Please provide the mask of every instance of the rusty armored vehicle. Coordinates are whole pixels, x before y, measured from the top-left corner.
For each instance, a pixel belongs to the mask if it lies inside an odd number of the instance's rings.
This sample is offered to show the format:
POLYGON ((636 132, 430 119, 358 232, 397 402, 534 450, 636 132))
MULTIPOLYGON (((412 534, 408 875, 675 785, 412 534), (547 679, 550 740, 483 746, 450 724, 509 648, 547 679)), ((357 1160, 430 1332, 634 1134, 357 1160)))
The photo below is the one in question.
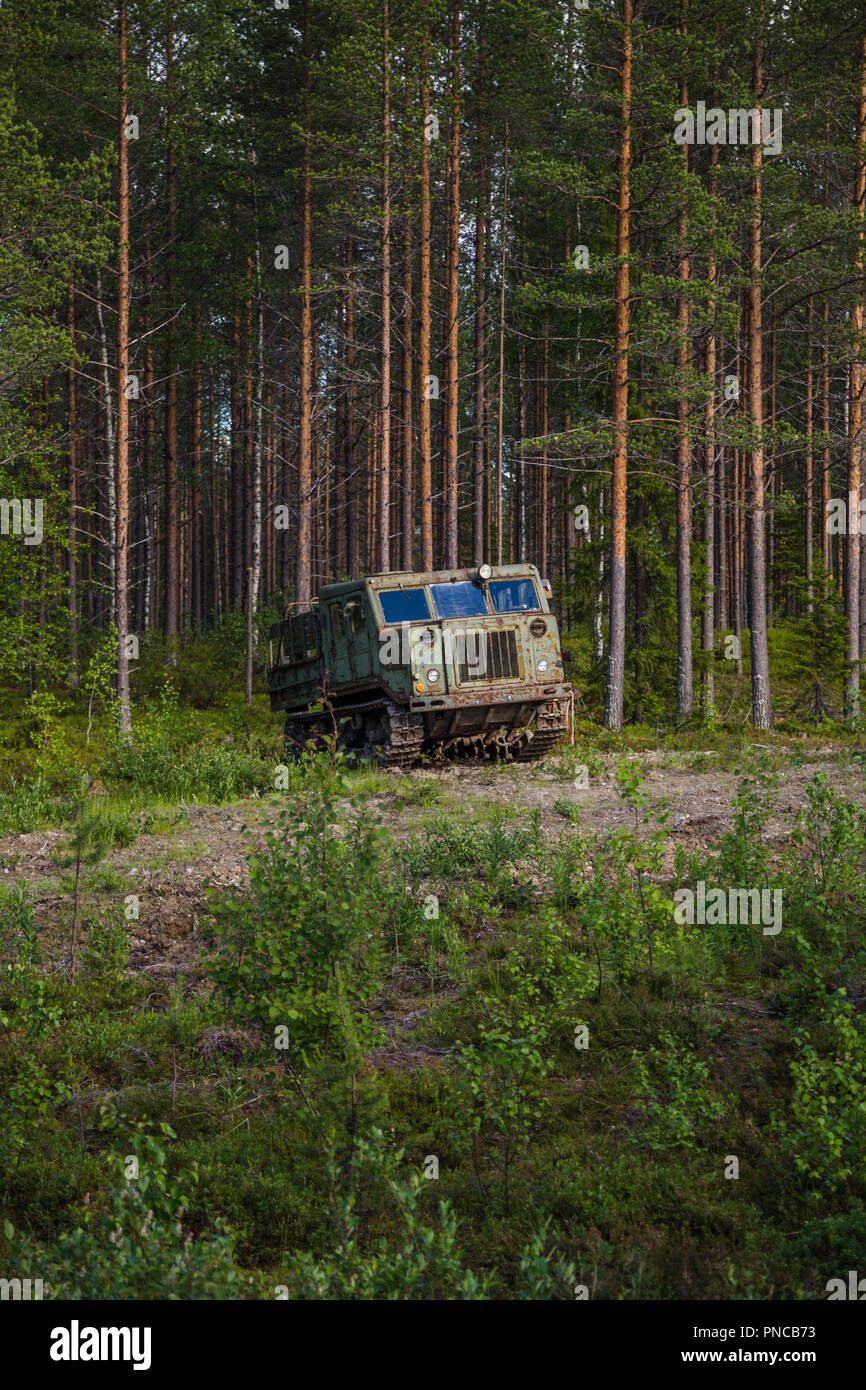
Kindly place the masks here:
POLYGON ((270 629, 269 689, 272 709, 286 711, 286 749, 290 756, 336 732, 339 747, 353 760, 368 759, 387 765, 408 765, 423 755, 531 761, 549 752, 567 733, 572 692, 565 680, 557 622, 549 607, 546 587, 534 565, 522 564, 420 573, 392 572, 326 586, 308 611, 290 614, 270 629))

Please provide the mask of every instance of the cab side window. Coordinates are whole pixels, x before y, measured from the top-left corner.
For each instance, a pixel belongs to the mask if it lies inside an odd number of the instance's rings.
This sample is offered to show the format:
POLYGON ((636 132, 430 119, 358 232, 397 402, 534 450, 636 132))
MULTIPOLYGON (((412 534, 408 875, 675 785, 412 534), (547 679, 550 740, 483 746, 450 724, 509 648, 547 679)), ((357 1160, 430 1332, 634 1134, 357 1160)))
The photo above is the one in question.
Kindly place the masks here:
POLYGON ((362 632, 365 628, 365 618, 363 606, 360 599, 355 598, 346 603, 343 615, 347 626, 352 632, 357 633, 362 632))

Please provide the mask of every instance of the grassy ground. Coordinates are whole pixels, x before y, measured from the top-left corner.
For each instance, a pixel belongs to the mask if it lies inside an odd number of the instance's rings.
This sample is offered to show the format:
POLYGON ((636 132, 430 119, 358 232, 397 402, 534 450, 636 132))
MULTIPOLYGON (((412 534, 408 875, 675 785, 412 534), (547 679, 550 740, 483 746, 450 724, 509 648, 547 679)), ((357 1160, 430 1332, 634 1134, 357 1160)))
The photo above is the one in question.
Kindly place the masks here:
POLYGON ((581 720, 575 741, 534 768, 420 768, 409 775, 340 768, 328 754, 281 772, 276 720, 228 695, 199 710, 156 689, 137 708, 135 749, 116 744, 106 715, 44 703, 15 708, 4 727, 13 762, 0 796, 0 1185, 2 1274, 47 1278, 57 1296, 570 1298, 814 1298, 863 1256, 866 1141, 866 960, 863 949, 866 790, 860 737, 827 725, 753 737, 740 722, 667 734, 640 727, 616 738, 581 720), (675 892, 698 884, 783 891, 782 929, 771 936, 758 924, 678 922, 675 892))

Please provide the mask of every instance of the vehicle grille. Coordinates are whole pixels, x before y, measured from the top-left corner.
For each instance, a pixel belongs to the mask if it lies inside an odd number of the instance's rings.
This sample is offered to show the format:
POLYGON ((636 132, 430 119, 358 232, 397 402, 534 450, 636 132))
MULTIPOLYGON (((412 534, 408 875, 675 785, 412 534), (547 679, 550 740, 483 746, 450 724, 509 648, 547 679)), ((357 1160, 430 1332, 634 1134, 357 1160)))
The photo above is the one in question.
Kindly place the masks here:
POLYGON ((519 679, 521 674, 518 653, 517 634, 514 629, 496 629, 466 633, 466 647, 461 654, 458 668, 460 682, 519 679))

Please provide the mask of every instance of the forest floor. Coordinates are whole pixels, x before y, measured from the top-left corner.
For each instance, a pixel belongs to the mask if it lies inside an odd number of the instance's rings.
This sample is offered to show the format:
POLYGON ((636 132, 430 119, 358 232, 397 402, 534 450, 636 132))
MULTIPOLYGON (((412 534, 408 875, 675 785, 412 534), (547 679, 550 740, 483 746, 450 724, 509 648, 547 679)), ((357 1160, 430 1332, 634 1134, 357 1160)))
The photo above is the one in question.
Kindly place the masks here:
MULTIPOLYGON (((410 770, 335 769, 326 755, 290 770, 287 792, 271 790, 283 748, 256 710, 245 724, 225 720, 187 746, 167 736, 192 720, 143 727, 135 762, 92 752, 86 814, 70 800, 37 806, 29 829, 0 837, 0 944, 14 962, 0 978, 0 1092, 13 1096, 0 1208, 24 1243, 7 1253, 27 1269, 37 1257, 71 1297, 106 1296, 64 1253, 69 1226, 82 1221, 95 1258, 126 1209, 111 1155, 137 1153, 138 1134, 169 1134, 162 1231, 170 1253, 183 1191, 194 1241, 181 1297, 220 1297, 237 1272, 247 1296, 378 1297, 418 1242, 447 1239, 428 1197, 430 1231, 389 1199, 433 1154, 440 1165, 437 1193, 456 1212, 465 1267, 493 1280, 494 1296, 570 1298, 576 1279, 596 1298, 822 1298, 827 1279, 855 1265, 865 1236, 863 1087, 866 1083, 866 753, 861 740, 818 731, 763 735, 733 727, 662 734, 643 725, 617 740, 588 726, 537 765, 423 764, 410 770), (327 1048, 285 1066, 275 1050, 272 999, 306 1007, 278 974, 347 922, 356 935, 358 1038, 350 1085, 327 1048), (704 880, 728 886, 783 885, 786 927, 777 937, 731 923, 717 929, 676 925, 674 887, 704 880), (392 1134, 397 1154, 356 1172, 340 1165, 357 1099, 364 1135, 392 1134), (80 864, 77 968, 70 970, 76 829, 93 810, 101 817, 99 850, 80 864), (364 1239, 333 1259, 345 1184, 354 1182, 364 1239), (236 773, 259 791, 218 801, 220 777, 236 773), (235 1231, 233 1255, 206 1244, 217 1219, 235 1231), (377 1276, 366 1255, 383 1238, 390 1254, 377 1276), (311 1285, 301 1264, 306 1252, 325 1262, 311 1285), (741 1182, 723 1181, 730 1154, 741 1163, 741 1182), (103 1226, 87 1224, 95 1192, 103 1226), (172 777, 188 778, 189 795, 172 792, 172 777), (336 1168, 323 1162, 332 1133, 336 1168)), ((166 1275, 131 1258, 111 1274, 113 1297, 139 1297, 143 1279, 166 1275)), ((43 793, 34 779, 7 792, 5 830, 43 793)), ((441 1273, 440 1297, 455 1297, 457 1275, 441 1273)))
MULTIPOLYGON (((246 888, 249 878, 247 855, 263 841, 279 808, 279 796, 253 796, 228 805, 191 804, 179 808, 175 829, 141 834, 132 846, 111 848, 83 890, 121 890, 141 896, 140 916, 131 934, 129 968, 169 978, 200 973, 198 923, 206 908, 206 892, 246 888)), ((535 765, 454 764, 347 774, 351 791, 363 794, 367 810, 399 841, 418 831, 433 813, 464 823, 525 819, 537 812, 543 839, 553 841, 569 820, 586 832, 603 832, 633 824, 633 812, 623 799, 615 775, 622 753, 596 753, 588 788, 575 787, 575 763, 557 752, 535 765)), ((656 800, 667 803, 669 836, 663 872, 670 873, 677 845, 691 851, 704 850, 733 823, 733 799, 744 769, 724 767, 725 756, 715 751, 677 753, 656 748, 632 756, 640 766, 646 791, 656 800)), ((832 790, 866 808, 866 786, 861 765, 829 742, 787 761, 792 751, 781 744, 773 749, 773 762, 781 770, 774 813, 767 822, 763 836, 773 850, 788 843, 791 819, 806 807, 806 788, 818 771, 825 774, 832 790)), ((0 875, 5 886, 27 882, 36 920, 50 931, 55 911, 68 915, 68 883, 60 884, 56 859, 68 836, 64 830, 46 829, 0 838, 0 875)))

